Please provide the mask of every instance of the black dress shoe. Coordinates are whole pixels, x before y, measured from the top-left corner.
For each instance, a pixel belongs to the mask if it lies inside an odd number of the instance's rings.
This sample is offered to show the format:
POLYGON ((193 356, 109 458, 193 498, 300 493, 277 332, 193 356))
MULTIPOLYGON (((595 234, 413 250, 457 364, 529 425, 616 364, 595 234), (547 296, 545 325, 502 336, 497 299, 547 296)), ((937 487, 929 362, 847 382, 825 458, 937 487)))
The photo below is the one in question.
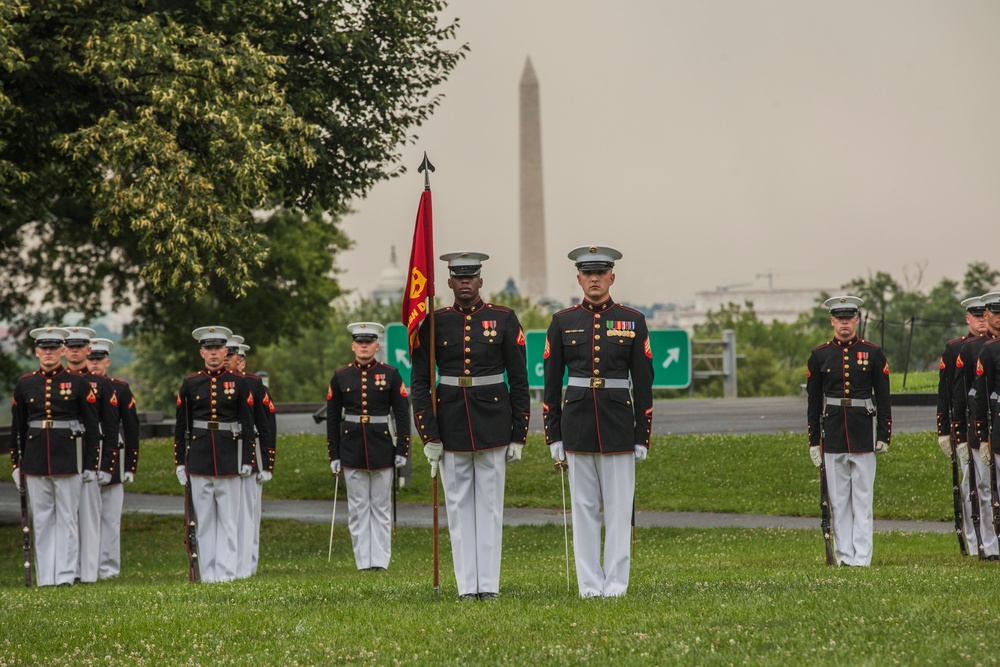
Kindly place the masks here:
POLYGON ((489 592, 485 592, 483 593, 479 593, 479 599, 482 601, 490 601, 497 600, 499 596, 499 593, 489 592))
POLYGON ((478 594, 464 594, 459 596, 459 602, 477 601, 479 598, 478 594))
POLYGON ((374 566, 368 569, 375 571, 386 571, 386 568, 378 566, 374 566))
POLYGON ((990 555, 985 558, 986 561, 995 562, 1000 561, 1000 555, 990 555))

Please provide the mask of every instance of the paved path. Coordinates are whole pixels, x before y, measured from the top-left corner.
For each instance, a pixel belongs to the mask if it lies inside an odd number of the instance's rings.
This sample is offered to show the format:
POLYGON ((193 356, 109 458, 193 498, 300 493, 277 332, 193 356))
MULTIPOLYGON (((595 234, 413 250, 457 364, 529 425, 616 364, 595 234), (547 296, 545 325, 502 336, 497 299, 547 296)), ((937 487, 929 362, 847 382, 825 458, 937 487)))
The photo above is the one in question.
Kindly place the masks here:
MULTIPOLYGON (((635 514, 638 527, 763 528, 819 529, 819 518, 696 512, 640 511, 635 514)), ((300 500, 264 500, 262 518, 286 519, 325 524, 330 521, 333 507, 330 501, 300 500)), ((125 493, 124 510, 129 513, 179 517, 183 515, 183 497, 173 496, 125 493)), ((519 508, 504 508, 504 525, 511 526, 562 524, 562 510, 519 508)), ((953 525, 946 522, 876 520, 874 528, 879 531, 899 530, 913 532, 933 532, 948 533, 953 531, 953 525)), ((397 511, 397 525, 404 527, 421 527, 428 528, 432 526, 432 509, 429 505, 415 504, 399 504, 397 511)), ((0 524, 11 524, 19 522, 19 497, 12 482, 0 483, 0 524)), ((346 501, 340 500, 337 509, 337 525, 346 525, 346 501)), ((439 512, 439 525, 446 526, 446 513, 442 503, 439 512)))

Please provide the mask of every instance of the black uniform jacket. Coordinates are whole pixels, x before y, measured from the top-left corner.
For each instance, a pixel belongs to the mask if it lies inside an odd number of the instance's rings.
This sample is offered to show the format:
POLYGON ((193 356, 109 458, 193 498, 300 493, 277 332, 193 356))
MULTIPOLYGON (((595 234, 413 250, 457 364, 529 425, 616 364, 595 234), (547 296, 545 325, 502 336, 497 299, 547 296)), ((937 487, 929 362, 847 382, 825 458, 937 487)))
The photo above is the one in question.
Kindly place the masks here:
POLYGON ((430 392, 430 319, 425 320, 419 330, 419 345, 413 352, 411 378, 412 398, 416 427, 423 441, 440 440, 446 450, 469 452, 505 446, 513 442, 525 443, 530 415, 530 398, 528 385, 524 334, 516 314, 510 308, 480 301, 468 308, 456 304, 434 312, 436 365, 440 376, 473 378, 506 374, 506 382, 469 387, 441 384, 437 386, 437 412, 433 411, 430 392))
POLYGON ((135 398, 128 383, 115 378, 109 378, 115 391, 121 423, 120 437, 118 442, 117 461, 113 467, 111 484, 121 483, 121 475, 126 472, 136 473, 139 453, 139 423, 135 398))
POLYGON ((98 398, 97 402, 101 427, 101 448, 99 470, 111 473, 118 462, 119 430, 120 426, 119 401, 112 383, 106 376, 90 374, 88 370, 80 372, 88 382, 98 398))
POLYGON ((976 335, 971 333, 948 342, 939 360, 939 378, 937 404, 937 432, 939 436, 951 435, 952 424, 951 411, 952 402, 953 381, 955 369, 955 364, 959 351, 969 336, 976 335))
POLYGON ((84 377, 61 367, 49 373, 39 370, 21 377, 16 383, 13 396, 10 457, 14 468, 21 467, 24 474, 46 476, 63 476, 79 474, 77 442, 69 428, 54 428, 46 429, 30 426, 30 421, 78 421, 85 431, 82 437, 82 470, 97 471, 100 441, 100 426, 97 395, 84 377), (19 442, 23 448, 23 461, 19 449, 19 442))
POLYGON ((812 351, 807 364, 808 437, 810 446, 820 445, 820 439, 825 431, 824 451, 832 453, 873 453, 876 440, 889 443, 891 439, 891 411, 888 363, 881 348, 875 344, 856 337, 846 342, 835 339, 817 347, 812 351), (871 398, 874 406, 874 415, 868 408, 847 403, 871 398), (824 407, 824 396, 830 400, 824 407))
POLYGON ((554 314, 547 332, 544 355, 544 383, 543 418, 547 444, 562 440, 565 451, 583 453, 617 453, 634 452, 635 444, 649 445, 652 419, 652 384, 654 373, 647 325, 642 313, 616 303, 610 298, 599 305, 588 301, 554 314), (563 397, 563 378, 567 368, 569 377, 624 380, 631 378, 631 388, 596 388, 567 386, 563 397))
POLYGON ((186 465, 188 475, 221 477, 238 475, 241 465, 252 465, 254 442, 254 424, 253 417, 254 399, 246 379, 223 368, 213 371, 203 370, 184 379, 177 397, 174 455, 175 465, 186 465), (189 452, 185 457, 185 426, 190 423, 191 443, 189 452), (218 429, 194 427, 194 421, 219 423, 218 429), (232 424, 238 424, 239 436, 234 433, 232 424))
POLYGON ((985 343, 980 350, 976 365, 974 386, 975 390, 974 400, 975 428, 977 437, 981 443, 990 437, 998 425, 996 421, 997 415, 997 379, 1000 375, 1000 338, 992 338, 985 343))
POLYGON ((409 457, 410 440, 410 413, 406 387, 397 369, 376 360, 362 366, 356 362, 335 371, 329 385, 327 399, 327 445, 330 462, 339 459, 343 467, 367 470, 379 470, 393 467, 395 456, 409 457), (365 420, 371 417, 387 417, 395 422, 396 441, 394 445, 389 422, 375 423, 365 420), (344 421, 344 414, 359 417, 359 421, 344 421))
POLYGON ((952 394, 952 417, 958 442, 967 442, 972 449, 979 449, 980 443, 975 426, 976 415, 975 410, 976 405, 975 396, 969 394, 975 391, 976 370, 979 354, 983 347, 993 336, 988 333, 980 336, 969 336, 959 350, 956 358, 952 394))
POLYGON ((257 433, 256 446, 254 450, 253 465, 252 469, 254 473, 264 470, 268 472, 273 472, 276 452, 276 421, 274 405, 270 398, 269 394, 260 377, 254 374, 237 372, 236 374, 246 379, 249 384, 254 402, 254 421, 257 433))

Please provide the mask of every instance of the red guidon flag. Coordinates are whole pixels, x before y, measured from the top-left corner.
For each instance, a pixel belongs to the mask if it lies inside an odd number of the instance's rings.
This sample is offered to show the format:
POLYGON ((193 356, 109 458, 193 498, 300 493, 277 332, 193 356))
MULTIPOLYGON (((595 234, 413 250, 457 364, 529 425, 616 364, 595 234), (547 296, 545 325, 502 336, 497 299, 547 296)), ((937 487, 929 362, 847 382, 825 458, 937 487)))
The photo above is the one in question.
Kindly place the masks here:
POLYGON ((402 323, 407 326, 408 332, 410 354, 419 345, 418 336, 419 326, 428 313, 428 297, 434 297, 434 274, 432 211, 431 191, 428 187, 422 192, 417 214, 406 285, 404 289, 402 305, 402 323))

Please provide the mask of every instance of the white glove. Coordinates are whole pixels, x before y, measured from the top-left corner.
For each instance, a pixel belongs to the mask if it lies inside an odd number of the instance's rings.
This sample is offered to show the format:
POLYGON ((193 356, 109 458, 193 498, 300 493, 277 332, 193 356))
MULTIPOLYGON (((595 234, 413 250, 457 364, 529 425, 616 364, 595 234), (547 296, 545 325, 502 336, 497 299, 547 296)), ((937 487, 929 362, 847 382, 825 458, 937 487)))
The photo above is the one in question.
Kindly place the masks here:
POLYGON ((110 483, 112 479, 112 475, 110 473, 103 471, 97 471, 97 481, 100 486, 104 486, 110 483))
POLYGON ((82 481, 85 483, 90 483, 94 481, 97 477, 94 471, 89 469, 82 472, 82 481))
POLYGON ((648 448, 643 445, 637 444, 634 449, 635 453, 635 459, 637 462, 646 460, 648 452, 648 448))
POLYGON ((179 482, 182 486, 186 486, 188 482, 188 478, 186 472, 186 467, 183 465, 177 465, 176 468, 176 475, 179 482))
POLYGON ((951 439, 949 435, 939 435, 938 439, 939 445, 944 455, 950 459, 952 450, 951 443, 951 439))
POLYGON ((438 472, 438 462, 432 461, 430 464, 431 479, 436 479, 438 472))
POLYGON ((21 476, 20 472, 21 472, 19 468, 14 468, 12 472, 12 478, 14 482, 17 489, 20 490, 21 486, 21 476))
POLYGON ((397 468, 401 468, 405 466, 407 458, 403 456, 396 455, 394 458, 394 466, 397 468))
POLYGON ((256 480, 260 486, 272 479, 273 473, 266 471, 260 471, 256 476, 256 480))
POLYGON ((252 466, 248 464, 243 464, 240 469, 239 474, 240 477, 245 478, 250 476, 252 472, 252 466))
POLYGON ((122 476, 122 484, 128 484, 134 482, 134 473, 130 472, 125 472, 122 476))
POLYGON ((956 444, 956 454, 960 461, 961 465, 968 465, 969 457, 968 444, 964 442, 956 444))
POLYGON ((985 465, 992 465, 992 454, 990 445, 989 441, 982 441, 980 447, 981 459, 985 465))
POLYGON ((511 442, 508 446, 505 456, 506 462, 513 462, 520 461, 522 457, 522 450, 524 445, 520 443, 511 442))
POLYGON ((558 462, 567 460, 563 448, 563 441, 558 441, 550 444, 550 453, 553 459, 558 462))
POLYGON ((424 445, 423 452, 430 463, 435 463, 440 461, 443 456, 443 443, 431 441, 424 445))
POLYGON ((812 461, 814 465, 818 468, 822 465, 822 456, 819 445, 815 446, 809 446, 809 454, 812 461))
POLYGON ((880 454, 884 453, 888 451, 889 444, 881 440, 876 442, 874 449, 874 454, 880 454))
POLYGON ((332 474, 337 475, 341 472, 341 462, 339 458, 331 462, 330 467, 332 474))

